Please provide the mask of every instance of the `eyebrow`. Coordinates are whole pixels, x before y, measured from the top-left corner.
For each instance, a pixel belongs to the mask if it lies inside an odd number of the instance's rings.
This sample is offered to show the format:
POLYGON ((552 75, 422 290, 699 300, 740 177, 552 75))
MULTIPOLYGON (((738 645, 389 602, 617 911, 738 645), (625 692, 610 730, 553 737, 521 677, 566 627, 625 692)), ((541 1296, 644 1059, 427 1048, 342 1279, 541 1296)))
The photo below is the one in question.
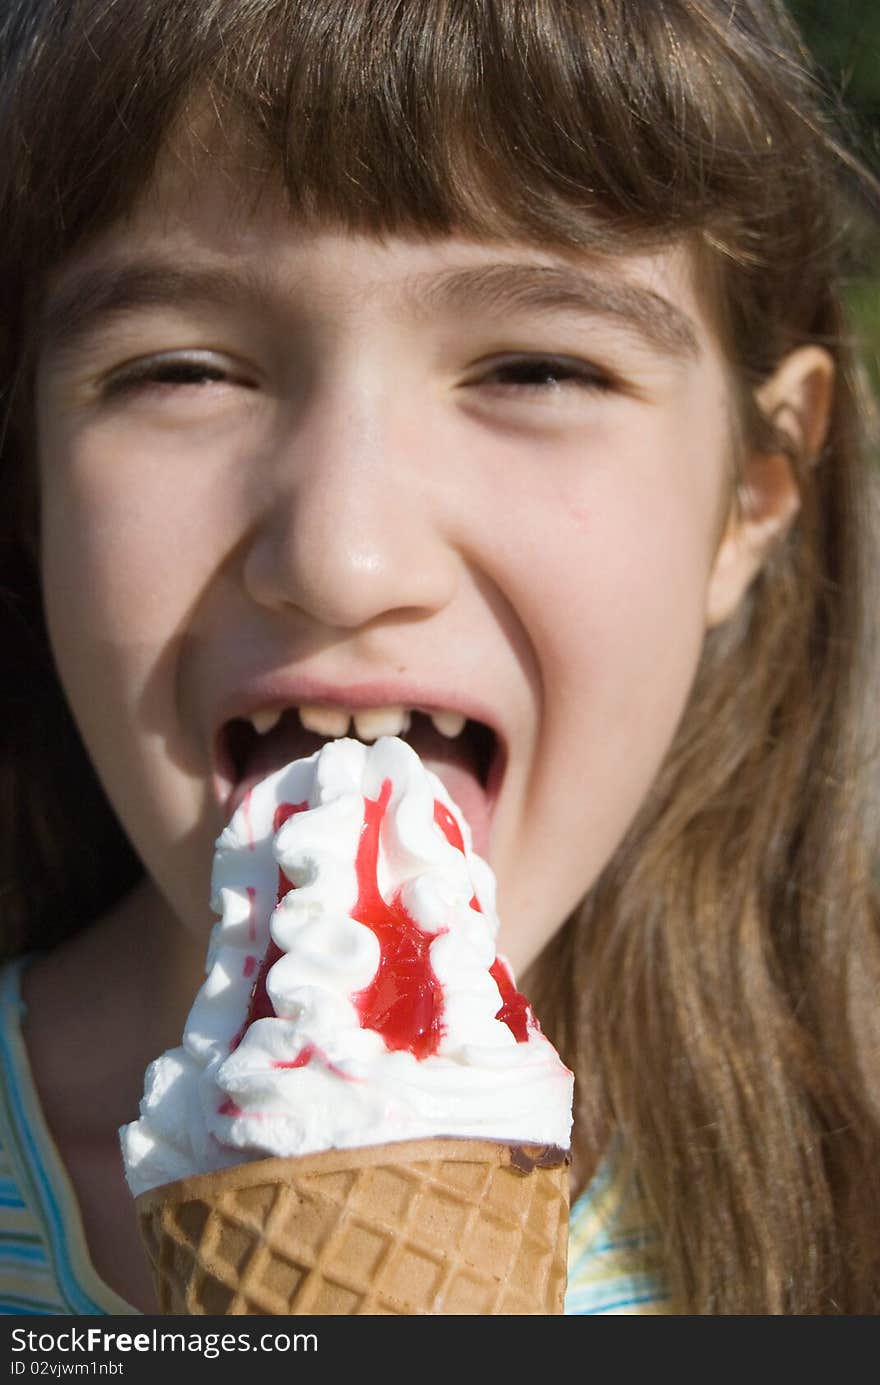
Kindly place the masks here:
POLYGON ((610 319, 645 338, 650 344, 677 357, 695 359, 700 355, 698 332, 690 316, 662 295, 646 287, 609 274, 573 267, 510 262, 447 271, 434 277, 423 293, 426 304, 459 312, 478 311, 500 315, 519 312, 546 313, 567 312, 610 319))
MULTIPOLYGON (((480 313, 499 317, 517 313, 550 314, 562 312, 607 318, 640 336, 659 350, 682 360, 699 357, 699 340, 693 319, 666 297, 646 287, 609 274, 574 267, 503 261, 496 263, 418 274, 406 282, 404 292, 422 312, 480 313)), ((38 324, 38 341, 53 351, 67 350, 113 318, 144 309, 248 304, 269 311, 278 298, 262 275, 243 266, 182 268, 161 262, 136 262, 88 270, 74 276, 48 297, 38 324)))
POLYGON ((38 323, 37 340, 54 351, 67 350, 114 318, 153 308, 231 305, 250 300, 260 306, 267 306, 267 286, 256 276, 241 268, 181 268, 161 262, 134 262, 89 270, 73 276, 47 297, 38 323))

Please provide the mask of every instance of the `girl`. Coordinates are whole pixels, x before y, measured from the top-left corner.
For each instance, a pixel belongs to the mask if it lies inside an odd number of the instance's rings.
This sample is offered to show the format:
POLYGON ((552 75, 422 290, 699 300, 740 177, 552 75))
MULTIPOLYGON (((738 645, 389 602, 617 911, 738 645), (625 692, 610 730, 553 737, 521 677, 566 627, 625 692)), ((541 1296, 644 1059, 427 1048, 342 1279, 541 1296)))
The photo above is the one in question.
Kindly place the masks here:
POLYGON ((115 1134, 136 1112, 146 1062, 177 1042, 203 967, 211 848, 237 784, 346 731, 368 738, 401 726, 465 811, 498 879, 502 947, 577 1079, 569 1311, 838 1314, 880 1309, 880 1107, 872 627, 877 557, 855 365, 840 304, 838 175, 853 167, 824 116, 795 33, 775 0, 392 0, 12 0, 3 23, 3 254, 4 698, 3 1017, 4 1307, 33 1312, 127 1312, 154 1309, 115 1134))

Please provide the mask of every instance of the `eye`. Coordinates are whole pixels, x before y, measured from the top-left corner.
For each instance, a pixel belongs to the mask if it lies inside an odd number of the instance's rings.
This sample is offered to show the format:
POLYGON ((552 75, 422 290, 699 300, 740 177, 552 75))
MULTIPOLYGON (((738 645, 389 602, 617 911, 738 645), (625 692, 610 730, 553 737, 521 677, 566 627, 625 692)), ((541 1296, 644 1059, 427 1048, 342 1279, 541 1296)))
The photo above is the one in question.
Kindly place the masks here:
POLYGON ((530 355, 505 357, 492 363, 491 368, 482 375, 479 382, 493 386, 530 392, 552 392, 563 387, 577 387, 590 390, 610 390, 614 384, 607 373, 587 362, 567 357, 530 355))
POLYGON ((107 397, 117 396, 140 389, 155 388, 160 389, 201 388, 214 384, 228 384, 246 388, 255 388, 255 382, 222 358, 204 353, 169 353, 138 360, 122 367, 112 373, 105 383, 104 392, 107 397))

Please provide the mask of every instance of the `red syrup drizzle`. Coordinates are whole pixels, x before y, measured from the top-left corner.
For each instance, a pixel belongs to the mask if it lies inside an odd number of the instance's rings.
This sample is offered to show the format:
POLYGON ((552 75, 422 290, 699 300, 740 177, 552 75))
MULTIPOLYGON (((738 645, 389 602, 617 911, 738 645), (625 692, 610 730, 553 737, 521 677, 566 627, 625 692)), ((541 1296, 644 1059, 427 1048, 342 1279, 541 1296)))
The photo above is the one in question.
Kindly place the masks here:
POLYGON ((271 1066, 277 1069, 293 1069, 306 1066, 316 1055, 319 1055, 319 1051, 313 1043, 308 1042, 292 1060, 286 1061, 274 1061, 271 1066))
MULTIPOLYGON (((421 1060, 435 1052, 442 1036, 442 988, 429 962, 428 953, 434 935, 426 934, 401 905, 399 894, 388 905, 379 892, 377 876, 379 834, 391 794, 391 780, 384 780, 378 800, 364 799, 364 817, 356 861, 359 895, 351 917, 372 929, 380 944, 380 962, 371 984, 352 996, 363 1027, 377 1030, 390 1051, 405 1049, 421 1060)), ((526 998, 516 990, 509 968, 498 956, 489 971, 498 986, 503 1004, 494 1018, 508 1025, 517 1042, 527 1042, 529 1024, 536 1025, 526 998)), ((252 989, 246 1020, 229 1045, 234 1051, 253 1021, 276 1015, 265 986, 268 972, 283 953, 271 938, 252 989)), ((452 846, 465 854, 464 840, 457 822, 444 803, 434 800, 434 821, 452 846)), ((341 1076, 349 1076, 335 1067, 313 1044, 307 1044, 292 1060, 273 1062, 272 1067, 290 1069, 306 1066, 316 1055, 341 1076)), ((274 815, 273 833, 293 815, 309 807, 307 803, 279 805, 274 815)), ((294 887, 280 868, 276 904, 294 887)), ((229 1098, 220 1109, 220 1114, 234 1116, 242 1113, 229 1098)), ((475 893, 469 906, 483 912, 475 893)))
POLYGON ((380 828, 386 812, 392 788, 390 778, 383 782, 378 800, 364 799, 364 817, 356 861, 359 896, 350 916, 371 929, 379 941, 380 957, 375 976, 368 986, 351 997, 360 1017, 361 1026, 378 1031, 390 1051, 407 1050, 420 1060, 435 1053, 443 1033, 443 990, 429 962, 429 949, 435 935, 424 932, 401 904, 399 891, 389 904, 379 892, 377 873, 380 828))
MULTIPOLYGON (((449 843, 464 855, 465 851, 464 843, 461 831, 454 817, 447 807, 438 800, 434 800, 434 823, 440 827, 449 843)), ((481 906, 475 893, 470 900, 470 907, 482 913, 481 906)))
POLYGON ((354 1080, 350 1075, 333 1063, 323 1049, 309 1041, 291 1061, 275 1061, 270 1065, 275 1069, 293 1069, 307 1066, 314 1057, 318 1059, 328 1071, 346 1080, 354 1080))
POLYGON ((490 970, 490 974, 496 982, 502 999, 502 1006, 494 1017, 509 1027, 517 1042, 527 1042, 529 1023, 536 1024, 526 997, 516 989, 509 969, 501 957, 497 957, 490 970))
MULTIPOLYGON (((494 1017, 509 1027, 517 1042, 527 1042, 529 1023, 536 1024, 527 1000, 515 987, 510 970, 501 958, 497 957, 489 972, 498 986, 503 1004, 494 1017)), ((465 849, 461 831, 454 817, 445 805, 435 799, 434 808, 434 821, 440 827, 450 844, 464 854, 465 849)), ((470 907, 483 912, 475 893, 470 902, 470 907)))
POLYGON ((227 1098, 218 1108, 218 1115, 226 1116, 231 1118, 235 1118, 244 1114, 242 1110, 231 1098, 227 1098))

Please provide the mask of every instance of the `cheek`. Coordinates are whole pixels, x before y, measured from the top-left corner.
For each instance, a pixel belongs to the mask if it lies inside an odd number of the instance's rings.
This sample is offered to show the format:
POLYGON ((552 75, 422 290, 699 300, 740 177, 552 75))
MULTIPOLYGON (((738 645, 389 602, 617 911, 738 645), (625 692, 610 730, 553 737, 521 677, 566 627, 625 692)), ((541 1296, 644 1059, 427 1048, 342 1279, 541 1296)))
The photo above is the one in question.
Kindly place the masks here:
POLYGON ((600 658, 613 667, 659 674, 671 670, 681 656, 689 665, 702 640, 705 588, 708 572, 698 518, 687 504, 677 504, 674 495, 642 492, 615 495, 579 526, 580 562, 572 564, 578 575, 571 585, 572 612, 583 640, 578 643, 589 666, 595 669, 600 658))
POLYGON ((43 582, 50 635, 62 661, 70 645, 77 660, 90 652, 103 657, 107 671, 126 662, 132 670, 148 665, 175 634, 218 562, 218 545, 223 542, 222 488, 212 467, 182 476, 171 449, 145 451, 130 434, 70 429, 66 436, 56 436, 50 427, 41 450, 41 543, 43 582))
POLYGON ((571 852, 581 862, 584 840, 591 841, 589 874, 592 879, 635 815, 669 747, 686 704, 702 648, 720 468, 707 474, 705 457, 673 446, 668 444, 628 454, 624 448, 612 454, 613 464, 590 469, 578 489, 547 504, 536 518, 524 564, 533 580, 520 588, 520 610, 540 667, 543 701, 531 787, 543 804, 564 803, 571 852))
POLYGON ((658 687, 687 675, 697 658, 704 631, 705 596, 710 567, 710 508, 699 491, 688 491, 686 485, 665 485, 641 472, 633 475, 594 474, 584 492, 546 514, 543 536, 537 530, 529 564, 535 578, 525 593, 531 626, 545 672, 575 699, 589 685, 607 681, 612 669, 617 671, 617 696, 622 709, 638 690, 629 680, 647 677, 658 687))
POLYGON ((216 540, 223 519, 209 486, 181 486, 169 469, 132 451, 103 450, 71 438, 61 446, 42 449, 41 556, 45 608, 50 640, 62 685, 90 757, 122 825, 152 876, 166 884, 180 911, 201 920, 207 888, 204 867, 216 827, 204 808, 204 765, 182 714, 191 651, 188 618, 218 563, 216 540))
POLYGON ((534 580, 520 592, 519 610, 540 669, 541 699, 534 743, 522 789, 523 809, 500 863, 499 908, 506 925, 505 943, 516 966, 530 963, 594 883, 635 818, 671 744, 687 700, 702 647, 704 596, 709 566, 701 510, 669 489, 609 482, 603 486, 594 479, 590 494, 557 509, 543 541, 537 527, 526 563, 534 580))
POLYGON ((204 769, 187 721, 189 676, 193 655, 191 616, 219 563, 225 492, 219 484, 181 484, 168 456, 146 456, 138 449, 73 435, 42 452, 41 546, 44 599, 49 636, 62 685, 93 763, 131 839, 148 861, 153 843, 167 835, 169 824, 188 824, 199 809, 199 776, 204 769))

